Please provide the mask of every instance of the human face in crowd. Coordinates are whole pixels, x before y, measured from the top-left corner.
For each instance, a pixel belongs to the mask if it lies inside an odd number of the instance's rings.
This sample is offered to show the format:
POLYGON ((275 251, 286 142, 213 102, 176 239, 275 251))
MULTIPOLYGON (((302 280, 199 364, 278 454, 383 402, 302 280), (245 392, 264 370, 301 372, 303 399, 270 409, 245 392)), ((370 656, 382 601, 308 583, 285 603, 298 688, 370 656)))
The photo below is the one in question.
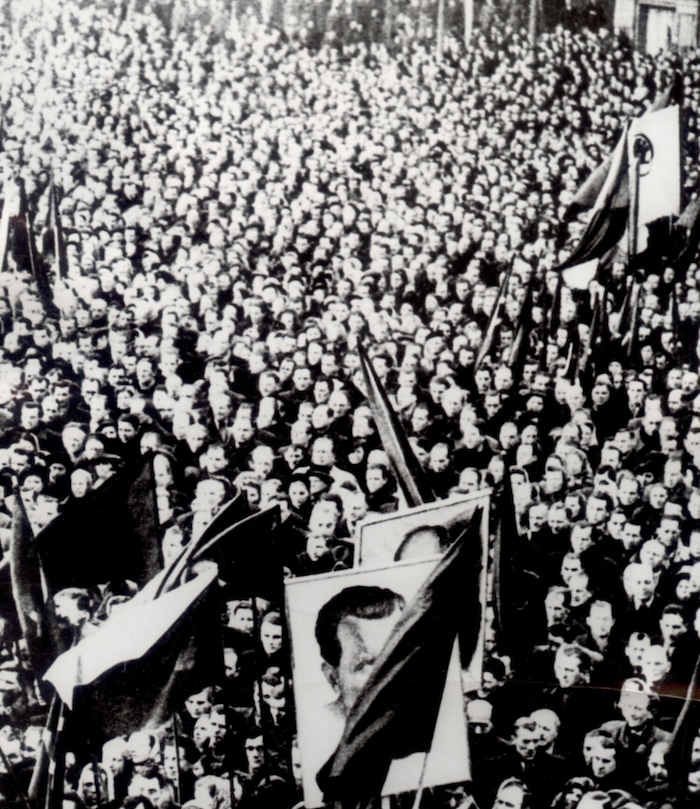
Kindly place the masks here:
POLYGON ((282 647, 282 626, 268 621, 263 621, 260 632, 260 639, 263 650, 267 655, 271 655, 279 651, 282 647))
POLYGON ((209 695, 206 691, 202 691, 188 697, 185 701, 185 707, 190 717, 195 719, 208 713, 211 708, 211 700, 209 695))
POLYGON ((228 626, 246 635, 252 635, 254 628, 254 615, 253 610, 250 606, 244 605, 240 605, 234 602, 229 609, 228 626))
POLYGON ((548 627, 565 622, 568 614, 568 609, 566 605, 566 595, 562 592, 553 592, 548 594, 545 600, 545 608, 548 627))
POLYGON ((576 557, 563 558, 561 569, 561 577, 565 584, 569 585, 573 576, 580 575, 583 573, 583 566, 580 558, 576 557))
POLYGON ((524 798, 522 788, 516 785, 499 789, 493 805, 493 809, 522 809, 524 798))
POLYGON ((605 602, 598 604, 593 604, 586 622, 594 639, 598 641, 607 641, 609 637, 614 624, 614 621, 610 604, 605 602))
POLYGON ((618 702, 618 708, 623 718, 629 727, 633 729, 638 729, 646 723, 651 720, 653 715, 650 709, 650 696, 647 694, 631 690, 622 689, 618 702))
POLYGON ((617 767, 616 752, 613 746, 608 747, 599 742, 592 748, 590 766, 594 778, 601 779, 613 773, 617 767))
POLYGON ((289 488, 289 497, 291 506, 297 510, 303 507, 310 497, 308 486, 302 481, 293 481, 289 488))
POLYGON ((581 666, 580 659, 575 656, 562 654, 558 652, 555 656, 554 665, 554 671, 555 677, 561 688, 568 688, 578 684, 581 680, 581 666))
POLYGON ((540 735, 537 729, 528 730, 525 726, 517 729, 513 739, 513 745, 516 751, 521 758, 526 761, 532 761, 535 757, 540 744, 540 735))
POLYGON ((620 505, 625 506, 630 506, 637 502, 639 498, 639 485, 637 481, 633 479, 624 478, 621 482, 618 488, 618 496, 620 501, 620 505))
POLYGON ((647 635, 643 635, 635 632, 629 639, 625 649, 625 654, 632 665, 636 667, 641 667, 644 652, 650 645, 650 639, 647 635))
POLYGON ((645 564, 640 564, 625 572, 625 579, 628 583, 626 587, 629 594, 643 602, 647 601, 654 595, 655 589, 655 583, 652 568, 645 564))
POLYGON ((670 664, 665 649, 660 645, 650 645, 644 652, 642 656, 641 666, 642 674, 646 682, 651 686, 653 686, 662 681, 670 669, 670 664))

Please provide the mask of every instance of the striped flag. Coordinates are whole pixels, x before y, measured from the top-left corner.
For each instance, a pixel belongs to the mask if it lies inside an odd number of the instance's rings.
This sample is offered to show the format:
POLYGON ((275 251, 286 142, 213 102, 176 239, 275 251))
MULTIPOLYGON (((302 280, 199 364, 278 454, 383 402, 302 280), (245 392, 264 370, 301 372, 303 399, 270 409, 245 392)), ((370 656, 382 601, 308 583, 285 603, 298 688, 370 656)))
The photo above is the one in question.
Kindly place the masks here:
POLYGON ((560 271, 576 267, 602 257, 608 250, 616 245, 624 235, 629 211, 628 161, 627 137, 630 124, 626 124, 612 155, 609 169, 592 208, 591 215, 578 243, 570 255, 559 267, 560 271))
POLYGON ((357 346, 368 394, 369 404, 377 429, 399 485, 409 506, 416 506, 436 499, 428 480, 408 441, 402 426, 370 361, 361 345, 357 346))

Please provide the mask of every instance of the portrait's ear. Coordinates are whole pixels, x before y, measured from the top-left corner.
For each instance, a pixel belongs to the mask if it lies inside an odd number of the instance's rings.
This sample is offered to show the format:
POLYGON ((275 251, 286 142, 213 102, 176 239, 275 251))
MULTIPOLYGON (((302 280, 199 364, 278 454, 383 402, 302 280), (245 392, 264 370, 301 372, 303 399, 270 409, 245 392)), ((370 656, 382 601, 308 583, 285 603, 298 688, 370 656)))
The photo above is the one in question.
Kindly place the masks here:
POLYGON ((328 682, 337 696, 340 693, 337 675, 337 669, 324 661, 322 664, 322 671, 328 682))

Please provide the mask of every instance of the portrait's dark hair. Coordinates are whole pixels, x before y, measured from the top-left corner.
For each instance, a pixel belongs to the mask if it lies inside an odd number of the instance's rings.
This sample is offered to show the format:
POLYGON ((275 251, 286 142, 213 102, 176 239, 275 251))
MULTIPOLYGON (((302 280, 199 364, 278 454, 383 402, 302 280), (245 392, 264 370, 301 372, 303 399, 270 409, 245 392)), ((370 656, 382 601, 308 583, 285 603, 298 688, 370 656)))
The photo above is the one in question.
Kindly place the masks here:
POLYGON ((354 617, 368 619, 378 619, 387 617, 393 613, 395 609, 403 609, 406 601, 402 596, 388 589, 374 586, 352 586, 344 589, 329 600, 319 611, 316 624, 315 634, 323 660, 333 667, 338 667, 342 651, 337 635, 338 626, 345 617, 354 617))
POLYGON ((433 525, 425 524, 412 529, 406 534, 400 545, 397 549, 394 556, 394 561, 399 561, 405 558, 407 552, 411 545, 414 545, 419 537, 427 532, 433 534, 437 540, 438 544, 438 553, 443 551, 449 546, 449 538, 447 530, 443 525, 433 525))

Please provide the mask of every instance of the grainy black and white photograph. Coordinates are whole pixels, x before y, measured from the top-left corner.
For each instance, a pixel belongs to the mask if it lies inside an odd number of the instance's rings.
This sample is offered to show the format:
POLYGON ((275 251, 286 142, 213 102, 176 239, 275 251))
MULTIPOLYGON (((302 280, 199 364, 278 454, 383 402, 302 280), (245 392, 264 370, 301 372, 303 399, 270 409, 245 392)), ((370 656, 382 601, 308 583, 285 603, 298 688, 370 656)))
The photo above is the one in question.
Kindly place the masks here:
POLYGON ((700 809, 700 0, 0 0, 0 809, 700 809))

